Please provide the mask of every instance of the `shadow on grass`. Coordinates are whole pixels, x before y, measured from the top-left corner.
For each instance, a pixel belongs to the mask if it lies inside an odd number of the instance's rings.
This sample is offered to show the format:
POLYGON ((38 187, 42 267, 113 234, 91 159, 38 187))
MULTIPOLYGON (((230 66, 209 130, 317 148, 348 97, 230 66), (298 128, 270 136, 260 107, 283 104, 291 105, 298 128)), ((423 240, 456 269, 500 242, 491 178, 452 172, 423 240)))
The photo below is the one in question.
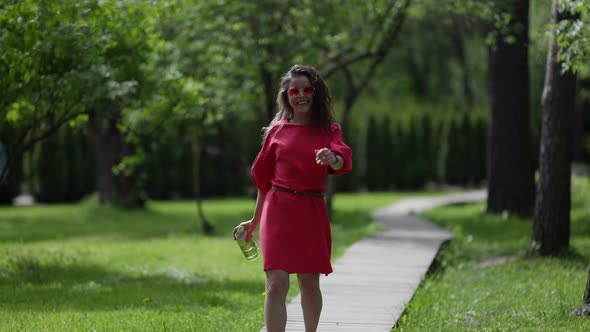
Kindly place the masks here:
MULTIPOLYGON (((129 210, 113 208, 90 208, 71 206, 54 212, 44 213, 43 207, 34 207, 29 209, 37 209, 39 213, 16 213, 0 216, 0 242, 21 242, 25 243, 48 240, 61 240, 70 238, 90 236, 111 237, 139 240, 153 238, 165 237, 171 234, 202 234, 200 221, 195 210, 169 211, 162 212, 151 208, 140 210, 129 210)), ((229 205, 227 211, 212 213, 207 216, 216 228, 212 236, 226 236, 236 224, 247 218, 247 211, 233 209, 229 205)))
POLYGON ((195 273, 189 273, 185 271, 171 270, 138 276, 132 276, 105 270, 100 266, 75 263, 55 263, 43 264, 31 258, 21 258, 12 261, 10 265, 0 268, 0 307, 7 311, 64 311, 68 310, 87 311, 133 309, 143 308, 164 311, 178 311, 185 307, 223 307, 229 310, 237 310, 247 302, 259 299, 261 305, 263 300, 261 294, 264 289, 264 282, 215 279, 195 273))
MULTIPOLYGON (((30 211, 11 213, 0 216, 0 242, 19 242, 26 243, 49 240, 62 240, 79 237, 110 237, 129 240, 141 240, 166 237, 172 234, 199 235, 204 237, 201 227, 201 223, 197 216, 196 209, 192 210, 189 202, 180 209, 171 209, 151 208, 131 210, 112 208, 88 207, 75 205, 53 210, 49 208, 41 206, 32 207, 30 211)), ((239 204, 228 202, 225 206, 221 203, 217 203, 214 209, 207 213, 207 217, 215 228, 212 237, 230 237, 235 226, 241 222, 251 218, 253 207, 248 200, 239 204)), ((333 225, 351 230, 364 228, 370 221, 368 211, 360 210, 336 212, 333 225)))
POLYGON ((557 257, 565 261, 568 261, 574 264, 584 266, 588 266, 589 262, 589 258, 588 255, 584 255, 579 249, 571 247, 570 247, 564 251, 557 257))
MULTIPOLYGON (((470 261, 475 262, 490 258, 511 256, 523 260, 531 260, 530 249, 533 223, 531 219, 525 219, 507 215, 484 214, 485 205, 481 204, 469 204, 462 207, 448 206, 436 208, 424 214, 425 218, 455 233, 455 238, 442 247, 433 266, 432 271, 435 275, 447 266, 470 261)), ((590 239, 590 229, 584 216, 578 216, 574 214, 571 221, 572 233, 572 240, 578 240, 578 246, 572 246, 560 255, 556 257, 565 264, 572 264, 583 267, 588 265, 588 255, 583 253, 589 248, 585 243, 590 239)))

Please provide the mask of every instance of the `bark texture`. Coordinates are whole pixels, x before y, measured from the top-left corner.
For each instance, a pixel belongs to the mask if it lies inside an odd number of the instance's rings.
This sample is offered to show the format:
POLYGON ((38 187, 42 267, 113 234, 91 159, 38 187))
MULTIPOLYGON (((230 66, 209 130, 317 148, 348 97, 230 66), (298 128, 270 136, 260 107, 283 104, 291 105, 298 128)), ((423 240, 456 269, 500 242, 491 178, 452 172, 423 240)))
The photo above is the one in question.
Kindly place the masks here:
POLYGON ((141 196, 136 183, 137 177, 134 175, 114 174, 113 167, 120 163, 124 156, 131 154, 132 150, 131 146, 126 142, 124 136, 118 129, 117 125, 121 118, 121 113, 119 107, 110 107, 98 116, 95 112, 89 112, 89 123, 92 140, 95 147, 96 156, 97 182, 97 190, 100 204, 108 204, 126 207, 143 207, 145 201, 141 196))
MULTIPOLYGON (((558 44, 551 39, 549 47, 542 103, 543 110, 540 149, 540 159, 539 178, 535 208, 532 241, 533 249, 544 256, 551 255, 558 255, 561 251, 569 246, 570 229, 571 189, 571 164, 573 152, 573 142, 575 107, 575 87, 576 83, 575 74, 568 72, 562 73, 562 66, 557 57, 558 53, 558 44)), ((552 21, 554 23, 570 18, 567 14, 559 14, 557 5, 558 1, 553 0, 552 21)))
POLYGON ((490 47, 488 60, 490 80, 490 115, 488 139, 488 188, 487 211, 491 213, 499 213, 506 210, 524 216, 530 216, 533 210, 535 191, 529 113, 529 81, 528 50, 529 0, 513 0, 506 4, 506 8, 513 13, 513 20, 510 26, 510 32, 515 39, 514 43, 507 42, 505 36, 498 37, 495 45, 490 47))

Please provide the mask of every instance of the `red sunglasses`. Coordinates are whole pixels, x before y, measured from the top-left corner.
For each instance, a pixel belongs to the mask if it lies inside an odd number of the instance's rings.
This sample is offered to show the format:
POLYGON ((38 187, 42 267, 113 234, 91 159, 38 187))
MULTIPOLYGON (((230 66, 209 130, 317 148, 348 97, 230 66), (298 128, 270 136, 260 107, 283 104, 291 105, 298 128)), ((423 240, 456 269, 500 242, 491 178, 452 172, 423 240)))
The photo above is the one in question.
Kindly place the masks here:
POLYGON ((289 95, 289 96, 294 97, 298 96, 301 91, 306 95, 310 96, 313 95, 314 91, 314 88, 311 86, 305 86, 307 87, 299 88, 291 88, 287 91, 289 95))

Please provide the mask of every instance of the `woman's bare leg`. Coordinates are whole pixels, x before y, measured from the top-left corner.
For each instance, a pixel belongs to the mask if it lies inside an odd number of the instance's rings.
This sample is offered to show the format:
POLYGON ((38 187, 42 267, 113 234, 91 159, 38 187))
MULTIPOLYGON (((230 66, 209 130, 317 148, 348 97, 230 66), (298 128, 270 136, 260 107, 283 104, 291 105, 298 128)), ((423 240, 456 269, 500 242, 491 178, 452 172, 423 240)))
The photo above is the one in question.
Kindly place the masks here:
POLYGON ((286 307, 286 298, 289 287, 289 276, 288 272, 280 270, 266 270, 266 292, 264 312, 266 327, 268 332, 280 332, 285 331, 287 318, 286 307))
POLYGON ((305 329, 306 332, 316 332, 322 308, 322 296, 319 285, 319 274, 297 274, 301 295, 301 302, 303 313, 305 329))

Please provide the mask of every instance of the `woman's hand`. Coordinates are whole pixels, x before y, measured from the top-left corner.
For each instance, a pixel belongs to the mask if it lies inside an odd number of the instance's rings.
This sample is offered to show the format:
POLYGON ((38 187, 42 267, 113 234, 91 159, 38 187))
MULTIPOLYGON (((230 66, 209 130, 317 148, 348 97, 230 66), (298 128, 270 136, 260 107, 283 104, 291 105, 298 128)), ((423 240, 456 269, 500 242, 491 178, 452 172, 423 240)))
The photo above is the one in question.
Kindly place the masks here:
POLYGON ((252 219, 241 223, 233 229, 233 235, 234 241, 236 238, 236 234, 238 227, 242 226, 247 233, 246 240, 245 238, 246 242, 249 242, 253 232, 254 232, 255 228, 253 227, 253 223, 252 219))
POLYGON ((332 165, 338 162, 338 158, 336 154, 327 148, 321 148, 323 149, 315 150, 316 156, 316 163, 323 166, 332 165))

